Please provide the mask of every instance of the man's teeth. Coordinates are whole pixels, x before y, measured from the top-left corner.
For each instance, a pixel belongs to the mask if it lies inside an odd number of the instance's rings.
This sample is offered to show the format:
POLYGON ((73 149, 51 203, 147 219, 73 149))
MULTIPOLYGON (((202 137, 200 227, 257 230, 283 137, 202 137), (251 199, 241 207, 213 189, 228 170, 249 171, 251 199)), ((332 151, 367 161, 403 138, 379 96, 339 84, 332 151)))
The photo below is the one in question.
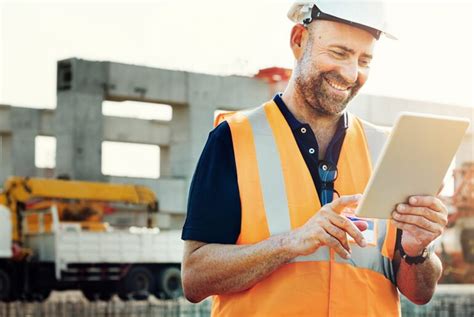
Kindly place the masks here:
POLYGON ((345 87, 332 82, 329 80, 327 80, 327 81, 331 87, 332 87, 338 90, 344 91, 348 89, 350 87, 345 87))

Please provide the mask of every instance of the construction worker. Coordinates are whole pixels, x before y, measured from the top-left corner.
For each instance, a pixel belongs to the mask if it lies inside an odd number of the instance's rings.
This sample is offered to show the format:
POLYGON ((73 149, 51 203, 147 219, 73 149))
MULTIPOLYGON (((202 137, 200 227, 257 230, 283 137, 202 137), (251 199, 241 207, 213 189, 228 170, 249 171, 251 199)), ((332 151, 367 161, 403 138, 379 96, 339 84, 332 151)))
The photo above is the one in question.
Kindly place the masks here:
POLYGON ((185 295, 189 301, 198 302, 213 295, 212 316, 400 316, 399 291, 416 304, 425 304, 431 299, 442 270, 440 261, 432 249, 433 241, 442 233, 447 221, 447 209, 437 197, 414 195, 397 205, 390 220, 359 219, 348 215, 358 202, 371 174, 372 167, 388 132, 345 111, 347 104, 366 82, 375 44, 381 35, 392 37, 384 27, 383 5, 375 2, 329 1, 295 1, 287 15, 296 23, 291 30, 290 43, 295 59, 295 67, 286 90, 258 108, 233 114, 211 132, 195 171, 189 195, 188 213, 182 236, 185 241, 182 275, 185 295))

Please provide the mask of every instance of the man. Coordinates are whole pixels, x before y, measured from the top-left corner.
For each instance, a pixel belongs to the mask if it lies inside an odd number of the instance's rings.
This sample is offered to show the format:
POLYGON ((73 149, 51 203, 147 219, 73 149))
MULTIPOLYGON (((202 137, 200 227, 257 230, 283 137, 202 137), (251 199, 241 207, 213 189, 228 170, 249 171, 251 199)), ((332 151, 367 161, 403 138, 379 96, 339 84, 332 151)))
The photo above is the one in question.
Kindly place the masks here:
POLYGON ((357 204, 370 176, 372 165, 380 149, 380 140, 386 136, 380 129, 347 113, 344 108, 367 80, 376 39, 384 32, 377 3, 314 1, 296 1, 288 16, 297 23, 291 30, 290 44, 296 61, 293 73, 285 92, 258 108, 234 114, 212 131, 196 169, 189 196, 188 215, 183 231, 185 246, 183 265, 183 284, 187 300, 198 302, 214 294, 212 314, 218 316, 399 316, 400 308, 397 289, 415 303, 424 304, 430 300, 441 273, 441 263, 430 247, 434 239, 442 233, 447 221, 446 207, 435 197, 415 196, 397 206, 390 221, 361 220, 345 214, 357 204))

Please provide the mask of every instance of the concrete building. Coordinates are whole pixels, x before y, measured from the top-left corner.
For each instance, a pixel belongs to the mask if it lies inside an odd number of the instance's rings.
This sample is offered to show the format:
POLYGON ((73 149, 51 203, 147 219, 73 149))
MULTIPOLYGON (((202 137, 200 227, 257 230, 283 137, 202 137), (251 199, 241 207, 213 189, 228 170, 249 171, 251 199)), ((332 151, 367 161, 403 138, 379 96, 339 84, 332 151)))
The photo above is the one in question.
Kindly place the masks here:
MULTIPOLYGON (((50 177, 66 174, 75 179, 144 184, 154 189, 160 202, 160 211, 159 221, 162 227, 180 227, 186 211, 186 199, 189 185, 195 166, 212 125, 215 111, 219 109, 236 110, 255 106, 271 98, 276 86, 261 79, 237 76, 217 76, 115 63, 90 61, 73 58, 58 62, 57 81, 57 110, 41 110, 0 105, 0 184, 10 175, 50 177), (106 176, 101 173, 101 147, 103 141, 116 141, 158 145, 160 149, 160 179, 153 179, 106 176), (170 122, 102 116, 102 104, 104 100, 120 101, 131 100, 171 105, 174 113, 170 122), (53 136, 57 138, 56 167, 52 170, 46 170, 35 167, 35 139, 36 135, 53 136)), ((473 122, 474 116, 472 108, 445 105, 384 97, 360 95, 351 103, 350 110, 365 119, 377 124, 391 126, 400 111, 408 111, 438 114, 469 118, 473 122)), ((471 126, 456 157, 456 166, 465 161, 473 161, 473 124, 471 126)))

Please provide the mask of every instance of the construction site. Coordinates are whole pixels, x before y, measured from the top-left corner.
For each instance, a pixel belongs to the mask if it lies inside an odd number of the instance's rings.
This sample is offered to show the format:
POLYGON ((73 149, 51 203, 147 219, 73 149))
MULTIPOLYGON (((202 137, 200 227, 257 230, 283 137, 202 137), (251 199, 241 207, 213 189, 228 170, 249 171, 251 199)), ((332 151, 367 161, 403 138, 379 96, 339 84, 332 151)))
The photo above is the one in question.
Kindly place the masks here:
MULTIPOLYGON (((187 195, 194 170, 215 118, 220 112, 240 110, 261 104, 285 88, 291 73, 289 69, 277 68, 263 69, 253 77, 235 76, 218 76, 102 61, 94 61, 72 58, 57 62, 57 106, 56 110, 23 108, 13 105, 0 105, 0 301, 0 316, 209 316, 211 307, 208 300, 194 306, 183 298, 180 273, 183 245, 180 235, 186 213, 187 195), (103 170, 103 142, 154 146, 159 148, 158 177, 150 178, 107 175, 103 170), (168 120, 129 118, 104 115, 102 104, 107 101, 120 102, 133 101, 170 106, 173 116, 168 120), (40 167, 36 162, 38 136, 50 138, 55 142, 54 166, 40 167)), ((405 111, 468 118, 471 124, 455 157, 445 185, 452 185, 452 194, 441 197, 449 208, 449 223, 444 235, 436 242, 436 251, 443 263, 443 275, 434 297, 427 306, 415 306, 402 297, 402 312, 404 316, 473 316, 474 310, 474 117, 472 108, 361 94, 350 103, 349 111, 379 126, 391 127, 400 112, 405 111)))

